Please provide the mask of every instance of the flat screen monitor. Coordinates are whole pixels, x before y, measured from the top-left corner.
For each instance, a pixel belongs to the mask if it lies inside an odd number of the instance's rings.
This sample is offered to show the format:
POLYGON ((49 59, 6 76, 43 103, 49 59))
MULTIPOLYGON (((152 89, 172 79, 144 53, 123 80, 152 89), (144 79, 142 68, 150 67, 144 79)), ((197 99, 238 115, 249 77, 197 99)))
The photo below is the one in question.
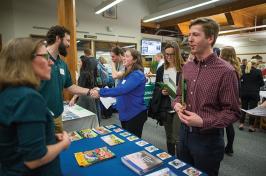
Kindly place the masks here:
POLYGON ((141 54, 144 55, 154 55, 161 52, 161 42, 156 40, 149 40, 143 39, 141 42, 141 54))

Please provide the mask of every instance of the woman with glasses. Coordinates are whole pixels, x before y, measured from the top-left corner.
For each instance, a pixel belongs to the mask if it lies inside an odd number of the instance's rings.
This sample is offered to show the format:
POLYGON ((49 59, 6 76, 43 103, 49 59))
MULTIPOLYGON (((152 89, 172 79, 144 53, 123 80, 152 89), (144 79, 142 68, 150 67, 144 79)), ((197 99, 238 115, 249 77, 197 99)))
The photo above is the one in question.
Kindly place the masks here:
POLYGON ((159 120, 164 126, 166 134, 167 139, 166 140, 168 153, 172 155, 178 155, 178 146, 179 136, 178 134, 180 123, 179 119, 176 117, 176 113, 172 110, 171 103, 174 97, 170 97, 169 94, 168 90, 160 87, 157 83, 161 82, 174 84, 174 86, 177 86, 179 81, 179 75, 181 71, 183 62, 178 44, 175 42, 171 42, 173 43, 167 43, 165 47, 164 54, 165 63, 162 66, 158 68, 156 75, 156 82, 155 89, 154 91, 158 92, 159 95, 160 93, 160 104, 158 110, 158 116, 159 120))
POLYGON ((0 98, 2 100, 0 107, 0 175, 10 175, 15 176, 28 175, 45 176, 50 175, 57 176, 61 175, 59 159, 58 155, 71 144, 66 131, 55 136, 53 120, 52 116, 46 105, 45 101, 42 97, 36 90, 40 84, 40 80, 49 80, 50 76, 52 61, 48 60, 47 50, 45 44, 42 40, 27 38, 18 38, 10 41, 3 49, 0 54, 0 98))

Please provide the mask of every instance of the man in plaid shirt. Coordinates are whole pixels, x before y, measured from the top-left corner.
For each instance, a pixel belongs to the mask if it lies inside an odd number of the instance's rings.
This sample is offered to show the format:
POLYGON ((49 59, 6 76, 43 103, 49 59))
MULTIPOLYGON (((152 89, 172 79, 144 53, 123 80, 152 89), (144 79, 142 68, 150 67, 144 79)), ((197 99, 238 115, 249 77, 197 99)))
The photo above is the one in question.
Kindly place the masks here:
POLYGON ((177 97, 173 103, 173 106, 179 117, 182 123, 180 131, 180 159, 207 173, 209 176, 218 175, 220 164, 224 155, 224 148, 223 129, 230 124, 236 121, 240 118, 240 116, 238 82, 237 76, 233 67, 223 60, 222 60, 214 53, 212 48, 218 35, 219 30, 219 26, 214 20, 207 18, 199 18, 192 21, 189 27, 190 30, 188 39, 191 50, 191 54, 195 56, 194 60, 184 65, 182 73, 182 79, 180 79, 182 83, 178 84, 177 97), (186 86, 186 91, 182 90, 186 86))

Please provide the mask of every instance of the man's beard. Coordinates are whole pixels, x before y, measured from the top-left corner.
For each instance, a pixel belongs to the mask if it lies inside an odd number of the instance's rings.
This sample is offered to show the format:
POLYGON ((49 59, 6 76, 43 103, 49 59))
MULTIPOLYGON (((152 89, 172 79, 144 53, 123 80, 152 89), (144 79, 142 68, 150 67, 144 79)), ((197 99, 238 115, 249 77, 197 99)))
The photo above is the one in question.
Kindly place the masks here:
POLYGON ((60 55, 64 56, 65 58, 67 55, 67 47, 63 44, 65 43, 61 42, 58 49, 60 55))

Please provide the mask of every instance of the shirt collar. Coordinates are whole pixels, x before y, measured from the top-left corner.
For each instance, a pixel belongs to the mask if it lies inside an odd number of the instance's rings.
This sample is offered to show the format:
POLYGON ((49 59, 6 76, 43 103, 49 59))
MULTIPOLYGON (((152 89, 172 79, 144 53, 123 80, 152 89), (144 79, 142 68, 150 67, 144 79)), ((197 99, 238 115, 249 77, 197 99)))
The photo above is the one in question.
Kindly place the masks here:
POLYGON ((201 65, 209 65, 213 63, 217 58, 218 60, 218 55, 217 57, 216 53, 213 53, 211 54, 204 59, 205 60, 199 61, 198 60, 195 56, 194 60, 193 60, 196 65, 200 64, 201 65))
POLYGON ((61 56, 57 55, 57 59, 54 59, 52 55, 48 52, 50 58, 55 64, 56 60, 60 59, 60 57, 61 56))

